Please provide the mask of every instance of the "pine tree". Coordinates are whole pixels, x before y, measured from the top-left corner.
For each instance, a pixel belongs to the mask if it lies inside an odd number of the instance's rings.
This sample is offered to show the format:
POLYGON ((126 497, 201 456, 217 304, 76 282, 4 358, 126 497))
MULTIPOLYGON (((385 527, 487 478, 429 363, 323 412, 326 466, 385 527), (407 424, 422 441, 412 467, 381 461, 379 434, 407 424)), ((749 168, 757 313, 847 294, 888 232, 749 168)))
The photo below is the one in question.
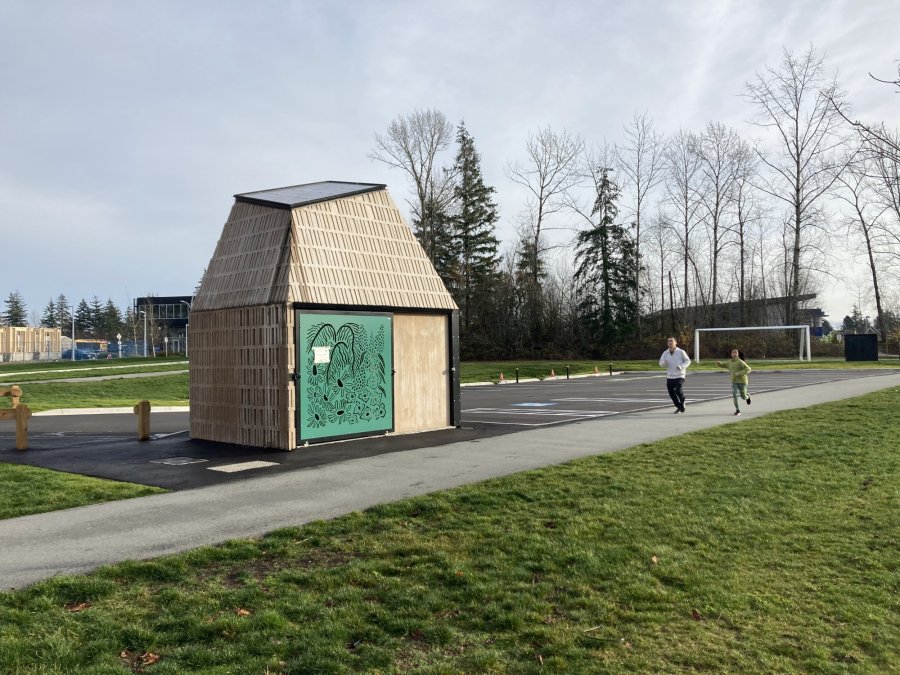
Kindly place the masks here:
POLYGON ((90 305, 83 299, 79 303, 75 311, 75 325, 76 335, 84 336, 88 331, 93 329, 90 305))
POLYGON ((123 329, 123 321, 121 312, 111 299, 108 299, 104 309, 101 314, 101 325, 99 329, 101 336, 111 341, 114 339, 116 334, 120 334, 123 329))
POLYGON ((413 218, 413 228, 416 235, 434 266, 437 273, 450 290, 457 284, 457 265, 458 253, 456 249, 456 242, 453 232, 453 222, 445 204, 440 200, 430 199, 425 202, 425 216, 413 218))
POLYGON ((45 307, 41 321, 41 326, 47 328, 59 328, 55 301, 51 298, 45 307))
POLYGON ((99 338, 103 337, 104 319, 103 315, 104 311, 103 305, 97 296, 95 294, 89 304, 90 312, 90 328, 93 332, 95 338, 99 338))
POLYGON ((579 311, 589 335, 593 336, 596 350, 600 352, 628 337, 633 328, 635 312, 635 266, 639 263, 635 246, 625 227, 615 221, 619 211, 616 202, 620 193, 618 186, 609 178, 609 170, 601 167, 597 173, 598 179, 595 184, 596 196, 591 216, 596 217, 596 225, 578 233, 576 237, 576 266, 575 279, 578 283, 579 311))
POLYGON ((6 309, 2 314, 2 319, 3 325, 10 326, 19 326, 23 327, 27 325, 27 311, 24 300, 20 292, 16 290, 11 292, 5 302, 6 309))
POLYGON ((498 253, 499 243, 495 235, 495 225, 499 217, 497 206, 492 197, 496 190, 484 184, 480 163, 481 159, 475 147, 474 140, 461 122, 457 131, 458 150, 453 171, 457 181, 454 191, 455 213, 453 219, 456 244, 455 249, 459 256, 458 273, 455 296, 461 311, 461 321, 463 332, 471 334, 491 304, 487 302, 496 286, 500 257, 498 253))
POLYGON ((61 330, 65 336, 71 330, 72 320, 71 308, 65 294, 60 294, 56 301, 56 324, 61 330))

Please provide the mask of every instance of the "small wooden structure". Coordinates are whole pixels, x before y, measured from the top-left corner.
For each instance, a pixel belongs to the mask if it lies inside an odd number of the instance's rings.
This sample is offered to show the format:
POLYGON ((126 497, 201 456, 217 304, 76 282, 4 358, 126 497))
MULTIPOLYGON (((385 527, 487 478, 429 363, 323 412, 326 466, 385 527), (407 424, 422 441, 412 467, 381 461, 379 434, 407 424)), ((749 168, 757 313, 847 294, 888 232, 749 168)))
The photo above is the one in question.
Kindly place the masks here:
POLYGON ((190 433, 193 438, 289 450, 314 441, 394 432, 409 433, 459 425, 458 309, 383 185, 329 181, 236 195, 234 204, 192 306, 190 317, 190 433))

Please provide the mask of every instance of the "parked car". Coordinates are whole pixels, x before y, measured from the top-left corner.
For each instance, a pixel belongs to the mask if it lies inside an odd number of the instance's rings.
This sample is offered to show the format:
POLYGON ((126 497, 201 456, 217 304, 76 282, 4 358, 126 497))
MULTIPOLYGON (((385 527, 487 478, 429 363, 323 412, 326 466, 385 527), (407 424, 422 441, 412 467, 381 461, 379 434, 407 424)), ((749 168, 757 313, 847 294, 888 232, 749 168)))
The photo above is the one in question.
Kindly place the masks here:
MULTIPOLYGON (((74 360, 94 360, 97 356, 95 352, 76 348, 75 353, 74 360)), ((72 349, 62 351, 60 359, 64 361, 68 360, 72 360, 72 349)))

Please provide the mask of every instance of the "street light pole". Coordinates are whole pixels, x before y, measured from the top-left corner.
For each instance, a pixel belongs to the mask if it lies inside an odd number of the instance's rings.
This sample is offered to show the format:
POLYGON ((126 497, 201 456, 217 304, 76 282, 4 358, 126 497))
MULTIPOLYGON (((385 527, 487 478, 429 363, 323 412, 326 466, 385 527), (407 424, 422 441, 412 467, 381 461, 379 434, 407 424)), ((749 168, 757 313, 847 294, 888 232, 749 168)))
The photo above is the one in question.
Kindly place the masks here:
POLYGON ((185 325, 185 357, 189 359, 189 340, 188 336, 189 320, 190 313, 192 309, 192 303, 182 300, 180 302, 188 307, 188 319, 185 325))
POLYGON ((144 317, 144 336, 143 343, 144 358, 148 357, 147 356, 147 314, 145 310, 140 310, 140 312, 144 317))

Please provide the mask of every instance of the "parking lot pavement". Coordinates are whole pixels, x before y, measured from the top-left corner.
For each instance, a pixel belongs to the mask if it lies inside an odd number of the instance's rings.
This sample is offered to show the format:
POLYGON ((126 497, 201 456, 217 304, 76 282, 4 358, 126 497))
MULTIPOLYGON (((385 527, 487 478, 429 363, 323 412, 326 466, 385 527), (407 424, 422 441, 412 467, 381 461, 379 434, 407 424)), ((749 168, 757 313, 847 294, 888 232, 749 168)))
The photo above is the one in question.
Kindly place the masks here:
MULTIPOLYGON (((602 422, 673 407, 666 395, 664 375, 657 373, 634 373, 611 377, 548 380, 499 386, 462 388, 462 428, 405 435, 389 435, 310 445, 290 453, 189 439, 188 412, 154 412, 151 417, 152 441, 136 441, 137 421, 133 414, 48 415, 30 419, 29 451, 14 451, 14 425, 0 426, 0 461, 38 466, 57 470, 179 490, 203 487, 295 470, 310 469, 341 462, 416 449, 496 437, 530 429, 549 428, 596 420, 602 422)), ((752 414, 768 411, 762 394, 791 389, 801 401, 804 395, 801 387, 834 385, 851 380, 888 376, 899 371, 881 370, 814 371, 764 371, 751 374, 751 392, 755 399, 752 414)), ((732 412, 729 378, 726 372, 698 372, 689 375, 685 387, 689 416, 694 406, 706 404, 705 410, 721 409, 724 415, 732 412)))

